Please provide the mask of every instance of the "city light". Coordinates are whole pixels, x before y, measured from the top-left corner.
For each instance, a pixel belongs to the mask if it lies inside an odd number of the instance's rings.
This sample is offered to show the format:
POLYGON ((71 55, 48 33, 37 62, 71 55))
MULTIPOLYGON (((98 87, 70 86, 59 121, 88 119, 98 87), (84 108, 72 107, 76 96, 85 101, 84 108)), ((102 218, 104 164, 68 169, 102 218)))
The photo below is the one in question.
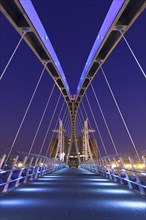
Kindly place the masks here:
POLYGON ((17 165, 18 168, 22 168, 23 167, 23 163, 21 162, 20 161, 17 165))
POLYGON ((132 166, 131 164, 124 164, 124 167, 129 169, 133 167, 132 166))
POLYGON ((39 164, 41 167, 45 164, 41 162, 39 164))
POLYGON ((117 167, 116 164, 113 163, 111 166, 112 168, 116 168, 117 167))

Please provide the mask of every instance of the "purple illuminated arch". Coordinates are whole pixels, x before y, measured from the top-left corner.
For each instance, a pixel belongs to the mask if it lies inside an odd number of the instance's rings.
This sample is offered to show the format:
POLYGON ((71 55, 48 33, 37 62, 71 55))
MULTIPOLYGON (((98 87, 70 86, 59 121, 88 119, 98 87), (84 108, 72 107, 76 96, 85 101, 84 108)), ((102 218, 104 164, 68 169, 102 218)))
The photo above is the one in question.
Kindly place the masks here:
POLYGON ((51 43, 43 26, 41 22, 33 5, 31 1, 29 0, 19 0, 20 3, 30 20, 36 31, 42 40, 52 59, 55 65, 58 70, 63 81, 65 86, 67 91, 69 95, 70 93, 70 92, 68 84, 64 73, 59 61, 51 43))
POLYGON ((86 76, 87 71, 88 72, 90 65, 94 59, 97 52, 100 47, 101 44, 103 40, 115 19, 122 6, 124 2, 124 0, 113 0, 113 1, 109 10, 104 21, 100 30, 97 36, 94 44, 92 48, 86 63, 81 76, 77 89, 77 96, 82 86, 82 84, 86 76))

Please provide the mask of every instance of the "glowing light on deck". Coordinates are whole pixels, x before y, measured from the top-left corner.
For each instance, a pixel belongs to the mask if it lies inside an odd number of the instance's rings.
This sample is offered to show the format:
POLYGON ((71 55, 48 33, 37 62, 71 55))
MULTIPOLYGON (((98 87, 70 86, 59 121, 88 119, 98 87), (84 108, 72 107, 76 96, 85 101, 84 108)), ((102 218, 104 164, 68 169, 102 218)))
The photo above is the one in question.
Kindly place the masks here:
POLYGON ((29 192, 27 193, 32 192, 44 192, 42 191, 46 192, 44 191, 49 191, 49 187, 48 189, 42 188, 20 188, 16 190, 19 192, 29 192))

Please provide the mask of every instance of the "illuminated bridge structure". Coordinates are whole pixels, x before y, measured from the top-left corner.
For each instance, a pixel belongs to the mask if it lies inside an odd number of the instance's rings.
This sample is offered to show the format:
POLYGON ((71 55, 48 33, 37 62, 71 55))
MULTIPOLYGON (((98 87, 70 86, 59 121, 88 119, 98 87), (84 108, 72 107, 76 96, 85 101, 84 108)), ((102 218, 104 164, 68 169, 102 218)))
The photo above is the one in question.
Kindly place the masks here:
POLYGON ((145 80, 146 76, 124 35, 143 11, 146 9, 146 2, 143 0, 114 0, 108 12, 93 46, 86 63, 78 85, 76 94, 72 96, 64 73, 46 32, 30 0, 26 1, 22 0, 0 0, 1 11, 21 36, 20 40, 1 75, 1 83, 22 41, 25 41, 43 65, 43 70, 31 98, 8 153, 1 155, 0 166, 0 217, 5 220, 42 219, 76 219, 93 220, 97 219, 104 220, 109 219, 124 220, 137 219, 144 220, 146 217, 146 186, 145 173, 146 159, 144 152, 142 156, 137 149, 117 101, 102 66, 113 50, 121 40, 124 40, 137 64, 145 80), (92 81, 99 70, 101 70, 128 135, 133 147, 134 156, 125 154, 120 154, 115 144, 95 92, 92 81), (49 73, 54 81, 54 85, 42 115, 41 119, 29 150, 28 152, 20 152, 14 153, 16 142, 40 82, 45 70, 49 73), (86 92, 90 85, 101 113, 115 151, 115 155, 109 155, 105 146, 86 92), (59 88, 60 94, 58 99, 48 128, 42 145, 38 154, 33 153, 35 140, 39 131, 52 95, 54 91, 55 85, 59 88), (95 148, 97 145, 94 134, 95 130, 91 129, 90 119, 82 102, 84 96, 86 99, 102 143, 105 153, 103 157, 100 153, 100 146, 98 146, 98 157, 95 148), (54 115, 58 109, 58 119, 54 130, 57 134, 57 138, 51 138, 46 154, 42 154, 45 141, 49 132, 52 133, 50 128, 54 115), (71 133, 70 137, 65 137, 65 129, 67 129, 69 119, 71 123, 71 133), (82 131, 81 144, 79 144, 79 138, 76 133, 76 129, 77 123, 82 131), (65 101, 61 108, 57 108, 62 94, 65 101), (61 119, 61 114, 65 102, 67 106, 61 119), (82 104, 86 117, 84 117, 81 110, 82 104), (69 117, 65 116, 68 109, 69 117), (93 133, 93 138, 90 137, 90 133, 93 133))

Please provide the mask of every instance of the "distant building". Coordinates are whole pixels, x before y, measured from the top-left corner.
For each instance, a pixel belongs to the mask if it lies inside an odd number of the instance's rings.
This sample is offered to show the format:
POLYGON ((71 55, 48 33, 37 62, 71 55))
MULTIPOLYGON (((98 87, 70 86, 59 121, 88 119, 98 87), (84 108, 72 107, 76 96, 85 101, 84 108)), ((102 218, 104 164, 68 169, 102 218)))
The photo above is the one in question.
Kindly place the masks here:
MULTIPOLYGON (((64 144, 65 162, 68 161, 68 163, 72 165, 72 166, 76 166, 78 163, 78 158, 75 146, 75 144, 70 142, 70 137, 65 136, 64 144), (71 146, 73 147, 70 148, 70 146, 71 146), (70 150, 71 149, 71 152, 70 150)), ((97 143, 95 138, 90 138, 89 141, 91 152, 93 158, 98 158, 98 148, 97 143)), ((58 140, 56 136, 55 138, 52 138, 50 144, 49 157, 55 157, 57 149, 58 140)), ((81 162, 82 162, 84 157, 83 152, 82 136, 78 136, 77 138, 77 142, 78 152, 81 162)))

